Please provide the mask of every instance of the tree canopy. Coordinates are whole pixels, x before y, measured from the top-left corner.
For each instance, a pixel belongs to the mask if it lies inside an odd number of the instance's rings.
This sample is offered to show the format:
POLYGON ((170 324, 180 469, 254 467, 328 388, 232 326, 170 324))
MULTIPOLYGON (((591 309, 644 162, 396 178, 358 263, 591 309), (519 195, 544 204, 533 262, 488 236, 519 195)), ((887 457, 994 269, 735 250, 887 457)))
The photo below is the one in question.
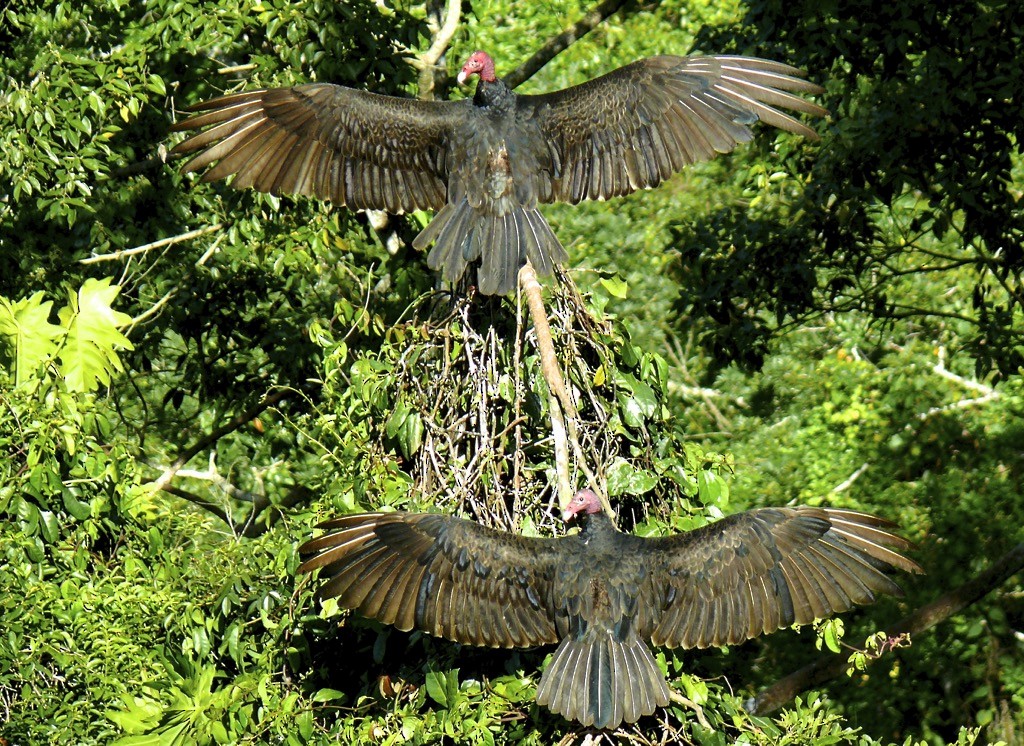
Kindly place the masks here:
POLYGON ((579 417, 569 417, 572 480, 582 486, 593 472, 625 527, 646 535, 689 529, 744 508, 795 503, 865 510, 896 521, 928 575, 906 583, 907 594, 818 626, 725 649, 657 653, 679 701, 619 734, 635 743, 1018 743, 1024 730, 1021 455, 1022 351, 1022 16, 1014 2, 678 2, 440 3, 296 0, 22 2, 0 6, 0 531, 0 631, 0 738, 9 743, 577 743, 586 732, 533 704, 548 650, 477 650, 383 627, 313 599, 315 581, 296 577, 298 547, 319 520, 344 512, 386 508, 445 511, 531 535, 557 532, 556 398, 543 374, 536 333, 521 298, 472 298, 440 287, 410 243, 428 216, 368 216, 304 198, 268 196, 180 176, 168 129, 184 106, 224 92, 321 80, 390 94, 461 97, 452 73, 472 49, 485 48, 526 93, 558 89, 653 54, 749 54, 795 64, 828 90, 818 100, 832 111, 817 144, 762 127, 752 143, 644 193, 604 203, 543 208, 570 255, 569 267, 544 283, 555 348, 579 417), (784 678, 826 655, 843 664, 832 680, 810 679, 767 709, 784 678))

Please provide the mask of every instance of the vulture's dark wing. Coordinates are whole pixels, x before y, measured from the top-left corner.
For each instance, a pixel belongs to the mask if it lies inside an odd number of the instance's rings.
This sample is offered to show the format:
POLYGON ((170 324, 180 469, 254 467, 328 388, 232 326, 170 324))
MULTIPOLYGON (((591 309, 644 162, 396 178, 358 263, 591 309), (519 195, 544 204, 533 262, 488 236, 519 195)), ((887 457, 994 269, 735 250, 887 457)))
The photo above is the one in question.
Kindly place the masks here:
POLYGON ((202 178, 210 182, 234 174, 233 186, 277 194, 300 194, 324 199, 356 209, 380 209, 395 213, 420 209, 439 209, 445 204, 451 133, 465 123, 472 110, 470 102, 428 102, 380 95, 328 84, 309 84, 289 88, 267 89, 224 96, 189 107, 188 111, 204 112, 172 126, 175 131, 208 128, 173 147, 172 154, 199 153, 183 167, 184 172, 196 171, 217 162, 202 178))
POLYGON ((302 573, 323 567, 320 598, 337 596, 340 607, 355 609, 366 616, 406 631, 414 628, 461 643, 497 647, 526 647, 557 642, 552 595, 553 575, 562 560, 557 539, 528 538, 494 530, 464 519, 435 514, 392 513, 352 514, 320 524, 329 532, 304 544, 299 552, 309 556, 298 569, 302 573))
POLYGON ((874 600, 878 592, 900 595, 902 590, 884 573, 893 568, 920 574, 922 568, 894 550, 907 550, 911 543, 885 530, 893 524, 873 516, 851 511, 802 507, 757 509, 738 514, 683 535, 650 540, 650 571, 641 589, 639 633, 658 645, 687 648, 732 644, 797 623, 804 624, 874 600))
POLYGON ((585 199, 604 199, 655 186, 688 164, 711 158, 753 138, 749 126, 758 120, 816 140, 815 132, 777 107, 820 116, 828 111, 792 93, 820 93, 823 89, 798 77, 804 73, 786 64, 746 57, 683 57, 661 56, 637 61, 583 84, 550 94, 520 97, 520 111, 537 119, 561 165, 550 198, 576 204, 585 199))

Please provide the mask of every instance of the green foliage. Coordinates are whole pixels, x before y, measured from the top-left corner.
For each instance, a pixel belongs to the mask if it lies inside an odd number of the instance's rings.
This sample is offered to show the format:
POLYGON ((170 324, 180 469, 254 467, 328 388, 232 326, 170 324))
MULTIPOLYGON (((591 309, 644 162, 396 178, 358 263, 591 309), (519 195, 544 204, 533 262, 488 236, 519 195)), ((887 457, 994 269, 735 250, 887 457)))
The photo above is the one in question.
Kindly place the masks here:
MULTIPOLYGON (((870 326, 849 315, 841 321, 789 338, 781 352, 768 358, 761 374, 751 377, 723 373, 717 385, 731 394, 713 411, 695 419, 694 428, 727 422, 733 456, 748 468, 738 469, 732 492, 760 506, 789 501, 862 509, 892 518, 920 546, 912 553, 940 587, 926 581, 907 581, 907 602, 887 611, 888 601, 872 610, 874 626, 856 616, 844 618, 845 641, 858 645, 874 630, 970 579, 1020 540, 1019 457, 1018 453, 1020 392, 1017 380, 995 389, 970 379, 962 368, 949 369, 943 351, 920 340, 912 326, 906 337, 889 336, 885 348, 873 347, 874 333, 870 326)), ((989 725, 988 739, 1013 741, 1013 713, 1018 705, 1019 668, 1003 651, 1016 646, 1006 622, 1021 615, 1013 583, 928 633, 915 635, 910 645, 893 653, 890 646, 854 689, 864 709, 860 721, 891 729, 924 710, 934 715, 918 732, 933 742, 954 739, 961 724, 989 725), (892 681, 911 681, 909 701, 891 697, 892 681), (937 669, 936 657, 949 662, 937 669)), ((759 667, 799 667, 796 640, 779 635, 766 639, 759 667)), ((851 661, 855 664, 874 658, 869 645, 851 661)), ((760 674, 742 665, 745 679, 760 674)))
POLYGON ((758 368, 774 332, 823 313, 858 311, 871 315, 881 327, 909 318, 932 338, 954 341, 972 356, 978 374, 1016 375, 1022 363, 1024 320, 1018 288, 1024 260, 1024 214, 1019 208, 1024 74, 1013 58, 1024 33, 1014 3, 959 0, 936 7, 925 0, 909 0, 880 7, 872 1, 833 3, 763 1, 750 3, 742 25, 706 27, 700 41, 705 48, 728 49, 749 42, 750 26, 777 31, 777 39, 763 39, 829 88, 824 103, 834 112, 823 147, 810 162, 788 147, 775 155, 770 166, 753 164, 746 181, 750 202, 723 204, 681 220, 674 233, 681 259, 675 271, 683 288, 676 306, 715 357, 758 368))
MULTIPOLYGON (((348 0, 29 2, 0 7, 0 230, 0 605, 0 738, 12 743, 552 743, 584 736, 532 702, 547 651, 480 651, 386 629, 314 601, 310 579, 294 580, 297 544, 321 516, 368 508, 440 509, 531 534, 561 531, 553 514, 549 398, 529 326, 511 299, 464 299, 437 292, 421 256, 406 246, 424 216, 391 219, 400 248, 390 250, 360 215, 301 198, 260 195, 181 177, 166 158, 169 125, 182 107, 223 91, 325 79, 391 93, 412 93, 419 73, 405 59, 431 42, 427 5, 348 0)), ((820 149, 791 136, 762 134, 734 155, 684 173, 651 192, 609 204, 544 207, 573 258, 575 283, 548 283, 556 350, 581 413, 578 435, 584 458, 615 502, 622 525, 646 536, 690 529, 751 504, 825 503, 886 514, 918 542, 929 577, 908 585, 909 598, 825 624, 817 635, 787 633, 727 650, 658 652, 673 688, 701 710, 678 704, 625 730, 632 742, 769 744, 1011 741, 1024 730, 1024 672, 1015 635, 1024 616, 1018 582, 867 666, 824 695, 807 695, 773 718, 750 716, 742 700, 815 654, 865 640, 881 624, 972 576, 1020 538, 1019 244, 1020 28, 1009 4, 955 3, 939 13, 921 5, 671 2, 641 14, 630 5, 565 51, 522 87, 528 93, 565 86, 650 53, 736 52, 788 59, 828 86, 833 116, 820 149), (997 390, 967 376, 976 367, 1008 378, 997 390), (765 365, 756 377, 720 366, 723 358, 765 365)), ((472 48, 488 48, 505 73, 590 7, 570 0, 541 4, 486 0, 468 9, 445 61, 450 69, 472 48)))
POLYGON ((67 331, 49 322, 53 302, 43 300, 43 292, 39 291, 29 298, 13 303, 0 295, 0 337, 5 342, 4 355, 13 365, 16 385, 21 385, 30 380, 39 366, 50 359, 57 348, 56 339, 67 331))
POLYGON ((132 321, 127 315, 113 310, 111 306, 120 289, 108 282, 88 279, 77 293, 69 293, 69 303, 58 311, 59 325, 49 323, 53 302, 43 300, 41 291, 22 301, 12 302, 0 296, 0 360, 6 358, 12 362, 17 386, 33 380, 39 367, 52 361, 71 392, 85 393, 110 383, 112 373, 124 371, 117 349, 132 349, 132 345, 119 329, 132 321))

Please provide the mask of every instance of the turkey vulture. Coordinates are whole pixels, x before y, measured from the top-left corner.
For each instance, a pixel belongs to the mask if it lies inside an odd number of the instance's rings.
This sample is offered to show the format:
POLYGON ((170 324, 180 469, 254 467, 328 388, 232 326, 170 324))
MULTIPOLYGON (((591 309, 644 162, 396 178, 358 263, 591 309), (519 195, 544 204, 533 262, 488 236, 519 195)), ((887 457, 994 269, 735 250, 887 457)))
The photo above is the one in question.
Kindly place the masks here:
POLYGON ((922 573, 918 564, 896 552, 912 545, 886 530, 892 523, 854 511, 806 507, 757 509, 737 514, 686 534, 646 539, 617 531, 592 490, 578 491, 565 512, 565 521, 579 520, 580 532, 557 538, 529 538, 498 531, 467 520, 438 514, 392 512, 349 515, 320 524, 329 532, 302 545, 300 573, 324 568, 319 598, 338 597, 338 604, 405 631, 417 629, 464 644, 516 648, 559 643, 538 687, 536 702, 567 718, 600 728, 615 728, 669 704, 669 688, 647 645, 690 648, 733 644, 795 624, 805 624, 874 600, 876 592, 900 595, 900 589, 884 572, 893 569, 922 573))
POLYGON ((187 173, 217 163, 201 177, 206 182, 234 175, 233 186, 277 194, 305 194, 357 209, 377 209, 395 213, 427 209, 439 211, 412 243, 420 250, 435 242, 427 263, 448 281, 458 280, 470 262, 481 260, 477 284, 482 294, 505 294, 515 287, 517 272, 527 257, 542 276, 568 256, 537 207, 538 203, 605 199, 656 186, 686 165, 722 154, 753 137, 749 126, 758 120, 817 140, 812 130, 775 106, 815 116, 828 112, 793 93, 820 93, 823 89, 798 77, 802 71, 781 63, 746 57, 656 57, 640 60, 578 86, 543 95, 517 95, 495 76, 493 60, 479 50, 471 55, 458 76, 460 84, 475 74, 480 78, 473 100, 425 101, 385 96, 326 83, 238 93, 197 104, 186 110, 204 112, 173 125, 173 131, 208 128, 173 147, 172 154, 197 153, 182 169, 187 173))

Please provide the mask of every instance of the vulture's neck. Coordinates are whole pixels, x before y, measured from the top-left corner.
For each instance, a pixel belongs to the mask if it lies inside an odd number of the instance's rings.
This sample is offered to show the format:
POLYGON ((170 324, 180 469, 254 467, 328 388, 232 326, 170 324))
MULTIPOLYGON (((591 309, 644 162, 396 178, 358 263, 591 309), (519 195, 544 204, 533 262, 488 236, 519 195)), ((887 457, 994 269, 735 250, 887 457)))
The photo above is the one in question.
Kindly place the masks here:
POLYGON ((603 512, 592 514, 588 514, 585 516, 580 529, 580 536, 586 544, 595 540, 599 541, 604 539, 608 539, 620 533, 616 528, 609 516, 603 512))
POLYGON ((511 109, 514 99, 514 94, 500 78, 492 81, 479 80, 473 101, 476 106, 503 111, 511 109))

